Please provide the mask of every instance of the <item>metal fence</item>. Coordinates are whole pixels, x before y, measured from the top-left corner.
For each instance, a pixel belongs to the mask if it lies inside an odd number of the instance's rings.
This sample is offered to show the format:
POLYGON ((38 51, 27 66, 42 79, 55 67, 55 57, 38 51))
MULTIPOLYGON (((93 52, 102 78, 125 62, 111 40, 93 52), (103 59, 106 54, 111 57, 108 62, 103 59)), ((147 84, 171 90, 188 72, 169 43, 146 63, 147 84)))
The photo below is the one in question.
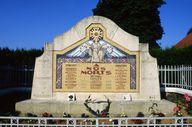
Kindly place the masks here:
POLYGON ((61 118, 43 117, 0 117, 0 126, 3 127, 192 127, 192 117, 136 117, 116 118, 61 118))
MULTIPOLYGON (((166 87, 170 87, 181 88, 185 89, 192 90, 192 66, 183 66, 185 65, 177 66, 166 65, 162 66, 159 66, 159 74, 160 84, 165 86, 166 87)), ((33 75, 34 69, 33 67, 25 66, 0 66, 0 88, 5 87, 11 87, 16 86, 14 87, 21 86, 32 86, 33 75)))
POLYGON ((169 66, 163 65, 165 66, 159 66, 159 74, 160 84, 165 86, 166 87, 170 87, 181 88, 189 90, 192 90, 192 66, 183 66, 185 65, 177 66, 169 66))
POLYGON ((32 86, 33 72, 33 68, 28 66, 0 66, 0 88, 6 87, 4 88, 11 87, 15 87, 28 86, 32 86))

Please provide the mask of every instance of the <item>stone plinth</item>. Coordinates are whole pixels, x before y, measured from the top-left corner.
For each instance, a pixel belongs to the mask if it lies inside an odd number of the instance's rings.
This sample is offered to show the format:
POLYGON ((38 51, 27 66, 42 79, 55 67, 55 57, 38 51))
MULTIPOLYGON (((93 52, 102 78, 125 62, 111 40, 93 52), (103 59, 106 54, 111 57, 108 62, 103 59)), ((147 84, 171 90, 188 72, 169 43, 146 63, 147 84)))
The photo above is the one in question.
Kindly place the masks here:
MULTIPOLYGON (((62 116, 63 112, 69 113, 73 116, 76 117, 80 117, 82 113, 85 113, 89 115, 90 116, 92 116, 86 109, 85 105, 84 107, 84 102, 80 102, 58 101, 48 100, 50 101, 31 100, 25 100, 27 101, 23 101, 16 104, 16 108, 17 110, 22 111, 23 115, 28 112, 38 114, 40 117, 42 113, 46 112, 51 113, 55 116, 60 117, 62 116)), ((149 116, 150 114, 149 107, 151 107, 153 103, 152 101, 113 101, 111 104, 109 113, 111 117, 117 117, 124 113, 125 115, 132 116, 137 116, 138 113, 141 112, 146 116, 149 116)), ((154 108, 159 110, 159 111, 163 113, 167 116, 172 116, 173 114, 173 109, 176 105, 174 103, 164 100, 160 100, 162 101, 153 101, 159 106, 154 108)))

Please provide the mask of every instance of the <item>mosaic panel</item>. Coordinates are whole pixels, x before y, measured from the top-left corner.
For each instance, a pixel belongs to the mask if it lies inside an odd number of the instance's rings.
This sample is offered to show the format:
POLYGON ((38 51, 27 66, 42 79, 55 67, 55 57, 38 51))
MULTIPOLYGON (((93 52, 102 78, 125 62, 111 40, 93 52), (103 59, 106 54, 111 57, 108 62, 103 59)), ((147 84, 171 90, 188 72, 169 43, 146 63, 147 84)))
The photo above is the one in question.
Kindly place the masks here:
POLYGON ((55 85, 56 89, 61 89, 63 88, 62 77, 62 65, 66 63, 106 63, 121 64, 119 63, 126 64, 130 64, 130 89, 133 90, 138 89, 136 84, 137 82, 137 57, 139 57, 135 54, 130 54, 127 52, 113 45, 109 42, 105 40, 104 35, 104 31, 99 27, 93 27, 89 32, 89 36, 88 40, 85 41, 74 48, 68 51, 61 54, 57 54, 55 55, 56 59, 56 83, 55 85))

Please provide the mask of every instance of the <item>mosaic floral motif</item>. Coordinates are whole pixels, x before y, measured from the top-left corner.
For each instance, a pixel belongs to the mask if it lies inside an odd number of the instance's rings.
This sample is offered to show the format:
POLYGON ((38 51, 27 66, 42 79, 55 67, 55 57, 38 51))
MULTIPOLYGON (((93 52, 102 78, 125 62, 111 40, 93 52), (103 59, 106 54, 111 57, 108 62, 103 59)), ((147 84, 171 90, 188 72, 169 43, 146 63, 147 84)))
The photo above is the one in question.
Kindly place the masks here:
POLYGON ((66 53, 62 54, 63 55, 57 54, 56 57, 56 87, 57 89, 61 89, 62 87, 62 64, 65 63, 129 63, 130 65, 130 89, 136 89, 136 55, 130 55, 127 53, 115 47, 109 43, 104 40, 103 39, 103 35, 104 33, 102 29, 98 27, 93 27, 89 32, 89 40, 80 45, 66 53))
POLYGON ((89 32, 90 32, 90 40, 94 40, 92 41, 97 42, 103 39, 103 30, 101 28, 97 27, 93 27, 89 32))

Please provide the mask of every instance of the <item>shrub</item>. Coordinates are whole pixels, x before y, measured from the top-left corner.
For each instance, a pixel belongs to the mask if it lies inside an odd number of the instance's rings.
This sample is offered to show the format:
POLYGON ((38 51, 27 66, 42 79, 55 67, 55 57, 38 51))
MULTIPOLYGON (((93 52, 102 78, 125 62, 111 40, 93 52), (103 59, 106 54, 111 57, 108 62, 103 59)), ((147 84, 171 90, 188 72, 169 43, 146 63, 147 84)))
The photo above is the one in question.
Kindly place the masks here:
POLYGON ((192 97, 187 94, 184 94, 185 101, 184 104, 185 108, 186 106, 186 110, 188 114, 188 115, 192 116, 192 97))

